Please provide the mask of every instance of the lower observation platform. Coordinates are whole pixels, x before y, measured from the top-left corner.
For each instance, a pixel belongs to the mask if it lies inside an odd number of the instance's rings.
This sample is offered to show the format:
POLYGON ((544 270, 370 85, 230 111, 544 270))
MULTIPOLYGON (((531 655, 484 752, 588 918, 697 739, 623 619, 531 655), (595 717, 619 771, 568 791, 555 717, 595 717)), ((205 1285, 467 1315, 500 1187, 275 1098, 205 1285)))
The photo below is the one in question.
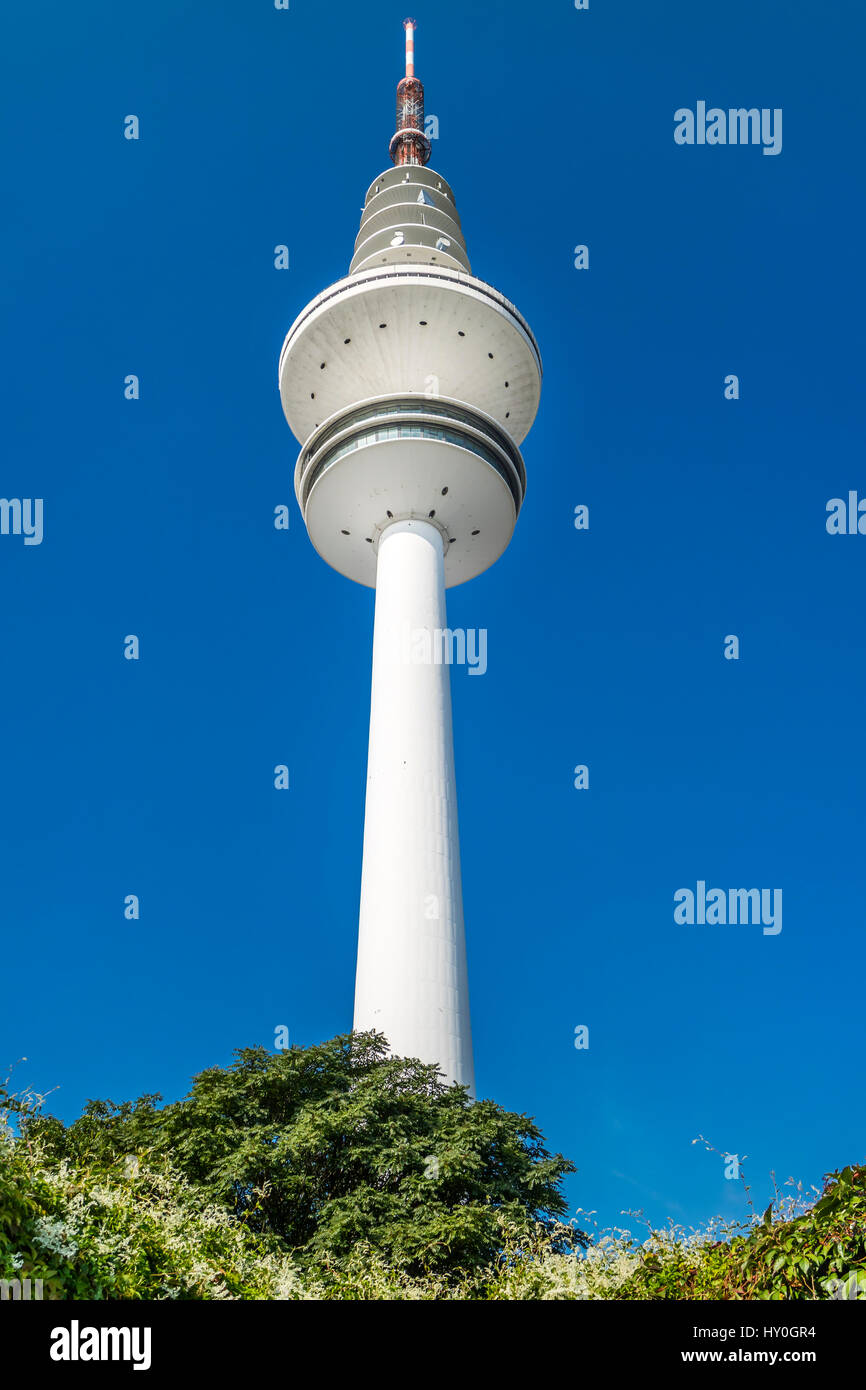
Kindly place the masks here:
POLYGON ((295 470, 295 492, 314 548, 335 570, 363 585, 376 587, 378 541, 383 532, 397 520, 424 520, 442 533, 445 587, 451 587, 477 576, 496 561, 509 543, 525 492, 525 470, 520 452, 508 434, 493 419, 457 401, 406 395, 360 402, 323 423, 302 448, 295 470))

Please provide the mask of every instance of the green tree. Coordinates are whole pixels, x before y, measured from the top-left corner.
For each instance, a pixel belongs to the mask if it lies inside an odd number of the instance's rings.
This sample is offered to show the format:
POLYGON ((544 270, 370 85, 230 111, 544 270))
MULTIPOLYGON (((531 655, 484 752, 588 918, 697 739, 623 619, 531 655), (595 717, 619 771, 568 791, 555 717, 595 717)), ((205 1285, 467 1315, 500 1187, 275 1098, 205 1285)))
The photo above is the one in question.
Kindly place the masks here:
POLYGON ((47 1154, 91 1167, 121 1164, 132 1154, 149 1169, 168 1164, 254 1232, 276 1237, 303 1262, 341 1264, 368 1250, 410 1273, 454 1274, 481 1269, 498 1255, 506 1231, 510 1241, 549 1230, 563 1250, 588 1244, 581 1232, 565 1234, 557 1219, 567 1210, 559 1186, 574 1164, 545 1150, 541 1133, 528 1117, 509 1112, 490 1100, 469 1102, 464 1086, 444 1086, 434 1065, 388 1056, 384 1037, 373 1033, 343 1035, 317 1046, 271 1052, 262 1047, 239 1049, 229 1067, 212 1067, 195 1077, 188 1097, 161 1107, 159 1095, 144 1096, 133 1104, 92 1101, 68 1129, 51 1116, 30 1118, 27 1129, 47 1154))

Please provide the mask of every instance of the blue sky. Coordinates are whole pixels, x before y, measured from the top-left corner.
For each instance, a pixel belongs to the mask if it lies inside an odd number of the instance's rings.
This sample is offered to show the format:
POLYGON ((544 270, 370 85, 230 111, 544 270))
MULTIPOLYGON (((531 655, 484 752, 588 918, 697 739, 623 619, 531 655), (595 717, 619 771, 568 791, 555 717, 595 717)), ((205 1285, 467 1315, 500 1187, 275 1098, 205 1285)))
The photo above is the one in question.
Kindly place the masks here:
MULTIPOLYGON (((448 594, 451 625, 488 629, 486 677, 452 676, 473 1026, 479 1092, 536 1117, 551 1142, 579 1164, 568 1199, 613 1224, 631 1207, 660 1224, 742 1213, 742 1191, 693 1137, 742 1155, 759 1204, 769 1198, 769 1171, 816 1184, 824 1171, 863 1158, 864 624, 865 537, 826 534, 826 501, 866 487, 862 442, 862 6, 744 0, 700 8, 687 0, 522 4, 443 0, 416 6, 418 71, 441 129, 431 163, 453 185, 474 271, 513 299, 536 331, 546 368, 540 413, 524 447, 529 493, 512 545, 492 571, 448 594), (712 886, 782 888, 783 931, 675 924, 673 893, 702 879, 712 886), (783 151, 674 144, 674 111, 697 104, 783 109, 783 151), (574 765, 589 765, 590 789, 573 789, 574 765), (576 244, 589 245, 590 270, 574 270, 576 244), (740 636, 740 660, 723 659, 728 633, 740 636), (590 507, 589 531, 574 530, 576 505, 590 507), (739 376, 740 400, 723 398, 727 374, 739 376), (588 1051, 572 1045, 579 1024, 590 1028, 588 1051)), ((2 301, 12 346, 5 368, 3 496, 45 499, 43 544, 2 535, 2 1005, 0 1055, 68 1121, 90 1096, 182 1095, 192 1074, 285 1026, 303 1044, 351 1027, 374 597, 326 568, 308 544, 291 489, 297 447, 281 414, 275 374, 284 333, 307 300, 347 270, 366 186, 387 164, 405 11, 384 3, 190 3, 17 5, 6 16, 0 89, 6 158, 2 301), (272 529, 277 504, 291 503, 290 531, 272 529), (275 764, 290 766, 291 790, 274 790, 275 764), (140 636, 141 660, 123 660, 127 633, 140 636), (124 400, 126 374, 140 376, 141 400, 124 400), (123 918, 128 893, 140 895, 140 921, 123 918), (275 270, 273 247, 290 247, 291 269, 275 270), (142 123, 137 143, 122 138, 128 113, 142 123)))

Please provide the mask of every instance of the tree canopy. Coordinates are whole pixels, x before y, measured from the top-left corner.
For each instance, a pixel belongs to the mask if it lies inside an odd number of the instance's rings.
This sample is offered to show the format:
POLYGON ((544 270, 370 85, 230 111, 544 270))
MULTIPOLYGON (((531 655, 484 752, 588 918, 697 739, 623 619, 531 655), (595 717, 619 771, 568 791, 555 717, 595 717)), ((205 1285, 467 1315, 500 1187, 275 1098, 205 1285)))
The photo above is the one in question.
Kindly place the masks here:
MULTIPOLYGON (((444 1085, 435 1065, 388 1056, 386 1040, 377 1033, 350 1034, 317 1045, 274 1052, 258 1046, 238 1049, 231 1065, 211 1067, 196 1076, 186 1098, 162 1106, 159 1094, 141 1096, 136 1102, 89 1101, 82 1115, 68 1127, 52 1116, 30 1116, 25 1125, 47 1154, 94 1168, 133 1164, 174 1170, 256 1233, 276 1237, 301 1261, 343 1261, 364 1247, 410 1272, 458 1273, 483 1268, 502 1247, 504 1230, 510 1240, 547 1230, 563 1241, 561 1181, 575 1166, 561 1155, 548 1153, 534 1121, 488 1100, 469 1101, 465 1087, 444 1085)), ((586 1238, 576 1230, 561 1248, 586 1245, 586 1238)))

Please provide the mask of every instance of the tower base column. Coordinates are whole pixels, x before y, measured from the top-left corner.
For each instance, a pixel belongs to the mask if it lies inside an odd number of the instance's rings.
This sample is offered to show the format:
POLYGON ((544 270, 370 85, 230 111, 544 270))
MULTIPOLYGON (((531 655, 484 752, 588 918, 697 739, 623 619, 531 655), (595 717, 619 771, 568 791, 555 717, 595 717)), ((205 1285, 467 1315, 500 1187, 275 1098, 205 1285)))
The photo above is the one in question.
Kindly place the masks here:
POLYGON ((467 980, 452 729, 442 534, 432 523, 415 519, 393 522, 380 536, 378 551, 370 726, 354 1028, 384 1032, 393 1053, 438 1063, 448 1082, 459 1081, 475 1092, 467 980))

